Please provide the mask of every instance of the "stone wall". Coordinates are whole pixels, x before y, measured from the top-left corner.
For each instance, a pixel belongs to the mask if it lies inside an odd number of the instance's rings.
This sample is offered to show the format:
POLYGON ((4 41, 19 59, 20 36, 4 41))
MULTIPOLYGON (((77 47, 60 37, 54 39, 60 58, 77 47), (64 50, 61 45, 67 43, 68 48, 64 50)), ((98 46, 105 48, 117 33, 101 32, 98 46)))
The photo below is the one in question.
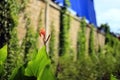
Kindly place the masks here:
MULTIPOLYGON (((23 38, 24 38, 26 32, 25 27, 25 23, 26 23, 24 19, 24 16, 22 16, 26 13, 28 14, 31 20, 31 24, 32 24, 34 30, 36 31, 36 28, 40 25, 38 24, 39 22, 39 16, 42 11, 42 17, 41 15, 42 23, 42 27, 45 27, 46 19, 45 20, 46 16, 46 3, 44 1, 38 0, 29 0, 29 2, 25 10, 26 11, 22 13, 21 12, 19 16, 20 16, 19 20, 18 29, 18 37, 20 41, 21 44, 23 38)), ((50 26, 53 21, 53 23, 55 31, 55 44, 56 52, 58 52, 59 43, 60 23, 60 14, 61 8, 56 4, 50 1, 49 4, 48 11, 47 16, 48 14, 48 23, 47 32, 49 35, 51 27, 50 26)), ((77 35, 78 31, 80 28, 80 19, 76 16, 71 14, 70 30, 70 35, 71 47, 74 51, 76 53, 77 37, 78 36, 80 35, 77 35)), ((99 46, 104 46, 105 37, 104 35, 100 33, 95 29, 94 31, 95 35, 94 34, 95 38, 95 47, 97 50, 99 46)), ((89 37, 91 28, 88 26, 87 25, 86 34, 86 40, 87 38, 86 44, 88 48, 89 44, 88 46, 89 43, 89 37)), ((39 46, 42 46, 43 45, 42 40, 41 41, 39 37, 39 46)))

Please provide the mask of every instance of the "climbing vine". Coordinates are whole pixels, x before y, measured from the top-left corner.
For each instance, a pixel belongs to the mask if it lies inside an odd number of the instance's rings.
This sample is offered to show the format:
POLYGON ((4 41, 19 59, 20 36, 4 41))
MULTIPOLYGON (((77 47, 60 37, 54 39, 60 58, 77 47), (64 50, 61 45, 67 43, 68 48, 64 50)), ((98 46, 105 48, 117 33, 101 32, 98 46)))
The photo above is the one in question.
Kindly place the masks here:
POLYGON ((18 68, 22 65, 23 65, 23 61, 22 58, 23 60, 23 55, 21 55, 19 42, 17 36, 17 29, 19 17, 18 15, 20 14, 21 9, 21 5, 25 3, 23 2, 26 0, 22 0, 21 2, 17 0, 7 0, 7 1, 5 0, 6 6, 6 10, 2 10, 7 12, 5 13, 9 14, 6 16, 8 18, 4 18, 7 20, 2 22, 5 22, 9 23, 5 25, 8 27, 4 27, 7 31, 8 29, 8 33, 6 34, 8 34, 7 38, 9 38, 8 43, 8 52, 7 59, 5 65, 5 74, 3 75, 3 79, 11 79, 12 75, 16 70, 18 68))
POLYGON ((51 24, 51 36, 49 44, 49 55, 52 59, 53 55, 55 55, 55 31, 53 21, 51 24))
POLYGON ((64 68, 64 71, 62 71, 64 74, 64 72, 67 68, 66 65, 71 65, 67 63, 65 65, 63 60, 66 60, 64 59, 68 60, 68 57, 66 56, 69 56, 70 50, 70 38, 69 34, 70 26, 70 20, 71 22, 70 18, 71 20, 70 15, 67 10, 67 7, 63 7, 61 11, 61 19, 60 28, 60 32, 59 41, 60 39, 59 44, 60 44, 59 47, 60 48, 59 53, 59 58, 56 70, 55 75, 58 79, 62 79, 64 77, 60 75, 64 75, 61 73, 61 68, 62 66, 66 66, 64 68))
POLYGON ((24 56, 24 60, 25 64, 30 60, 31 60, 33 56, 32 56, 35 50, 36 53, 37 51, 37 47, 39 46, 36 45, 37 43, 38 34, 34 32, 32 26, 31 21, 29 17, 26 17, 26 27, 25 25, 26 29, 26 34, 23 40, 21 47, 22 47, 22 51, 24 56))
POLYGON ((95 47, 94 42, 95 44, 94 37, 94 26, 93 25, 89 26, 91 27, 90 35, 89 42, 89 54, 95 54, 95 50, 94 45, 95 47))
POLYGON ((62 11, 61 16, 61 21, 60 34, 60 55, 68 53, 69 49, 69 36, 70 22, 70 16, 68 15, 67 14, 66 8, 65 7, 62 11))
POLYGON ((52 20, 50 27, 51 28, 50 31, 51 36, 49 42, 49 56, 51 60, 52 66, 51 64, 52 68, 52 70, 55 74, 56 66, 57 62, 58 64, 57 58, 58 54, 56 52, 57 47, 56 49, 56 45, 55 41, 56 43, 55 36, 55 32, 56 34, 54 23, 52 20))
POLYGON ((17 1, 15 0, 16 1, 10 0, 12 1, 8 0, 7 4, 10 6, 8 6, 9 10, 8 10, 10 17, 11 20, 12 18, 12 22, 8 25, 10 25, 9 30, 10 38, 8 44, 8 50, 9 48, 7 59, 5 66, 5 72, 7 73, 4 74, 4 78, 2 79, 9 79, 15 67, 18 67, 19 63, 19 61, 17 61, 19 54, 19 50, 18 41, 16 29, 18 23, 18 19, 19 7, 18 8, 19 5, 17 1), (15 37, 17 38, 14 38, 15 37))
POLYGON ((11 33, 12 36, 11 37, 10 42, 8 46, 8 51, 7 64, 6 62, 7 66, 6 64, 7 69, 6 73, 7 72, 6 76, 8 76, 5 78, 10 79, 12 74, 16 68, 19 68, 23 63, 23 59, 22 61, 23 58, 22 57, 24 56, 20 55, 20 47, 18 41, 17 35, 17 31, 16 28, 13 28, 12 32, 11 33), (16 38, 15 39, 15 37, 16 37, 16 38), (16 52, 16 50, 17 50, 17 51, 16 52))
POLYGON ((86 39, 85 35, 86 29, 86 23, 84 17, 80 22, 80 28, 78 32, 77 46, 77 51, 78 57, 83 55, 86 54, 86 39))

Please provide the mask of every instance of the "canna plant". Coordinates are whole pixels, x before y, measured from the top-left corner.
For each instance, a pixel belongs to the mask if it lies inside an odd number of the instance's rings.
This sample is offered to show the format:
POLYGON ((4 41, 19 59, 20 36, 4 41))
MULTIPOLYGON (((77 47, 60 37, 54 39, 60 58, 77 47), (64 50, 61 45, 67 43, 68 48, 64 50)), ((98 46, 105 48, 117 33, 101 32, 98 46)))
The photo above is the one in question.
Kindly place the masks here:
POLYGON ((55 79, 53 73, 52 75, 52 71, 50 67, 51 61, 47 54, 46 49, 46 44, 49 39, 50 35, 49 35, 47 39, 45 39, 46 33, 44 28, 42 28, 39 32, 40 37, 43 39, 44 45, 41 49, 38 50, 38 53, 37 51, 33 51, 32 54, 35 54, 31 57, 33 58, 27 62, 23 65, 18 68, 15 68, 14 72, 13 70, 11 77, 7 80, 53 80, 55 79), (26 65, 27 63, 27 67, 26 65))
POLYGON ((46 35, 45 29, 43 28, 42 28, 39 33, 40 37, 42 37, 44 44, 44 45, 38 52, 32 60, 28 62, 28 64, 25 70, 25 76, 33 76, 37 78, 37 80, 55 80, 55 78, 53 74, 52 75, 52 71, 50 67, 51 62, 50 59, 47 54, 46 49, 46 44, 50 37, 50 35, 46 38, 48 39, 45 39, 46 35))

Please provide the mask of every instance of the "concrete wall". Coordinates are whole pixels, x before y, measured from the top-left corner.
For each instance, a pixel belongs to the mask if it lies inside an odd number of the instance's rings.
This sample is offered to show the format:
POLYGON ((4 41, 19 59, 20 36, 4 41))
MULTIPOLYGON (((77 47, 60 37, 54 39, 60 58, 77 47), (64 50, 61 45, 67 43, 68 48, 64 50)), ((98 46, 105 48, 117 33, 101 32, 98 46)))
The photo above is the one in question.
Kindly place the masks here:
MULTIPOLYGON (((24 14, 26 14, 26 12, 29 16, 31 20, 31 23, 34 28, 35 31, 39 25, 38 26, 39 21, 39 17, 41 10, 42 12, 42 18, 41 16, 42 22, 42 27, 45 27, 46 20, 45 22, 46 15, 45 11, 46 7, 46 3, 44 1, 36 0, 29 0, 29 2, 24 12, 19 15, 20 16, 19 20, 18 29, 18 37, 20 41, 21 44, 23 38, 24 38, 26 32, 25 27, 26 20, 25 22, 24 18, 24 14)), ((55 31, 55 38, 56 52, 58 52, 59 41, 60 25, 60 14, 61 8, 57 5, 54 3, 50 1, 48 11, 48 26, 47 31, 49 35, 51 27, 50 26, 53 21, 53 23, 55 31)), ((70 35, 71 47, 75 53, 76 53, 76 52, 77 36, 80 36, 78 35, 77 34, 79 29, 80 29, 80 19, 77 17, 71 14, 72 19, 71 17, 70 30, 70 35)), ((97 32, 96 28, 94 32, 95 34, 95 47, 97 50, 99 46, 104 46, 105 36, 102 34, 98 32, 97 32)), ((90 32, 91 28, 88 26, 87 25, 86 33, 86 37, 87 41, 86 42, 87 47, 88 47, 89 39, 90 32)), ((41 39, 39 37, 39 46, 42 46, 43 44, 41 39)))

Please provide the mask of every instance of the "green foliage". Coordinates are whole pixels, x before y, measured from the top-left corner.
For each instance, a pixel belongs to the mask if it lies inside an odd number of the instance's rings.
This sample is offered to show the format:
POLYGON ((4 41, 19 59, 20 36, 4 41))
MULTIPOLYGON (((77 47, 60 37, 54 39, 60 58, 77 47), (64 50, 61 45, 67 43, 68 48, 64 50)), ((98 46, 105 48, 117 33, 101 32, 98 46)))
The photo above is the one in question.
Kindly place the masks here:
POLYGON ((76 62, 73 62, 73 60, 71 56, 67 56, 69 57, 61 58, 60 63, 60 71, 57 78, 59 79, 57 80, 77 80, 77 76, 78 77, 80 76, 76 73, 78 72, 76 65, 76 62))
POLYGON ((58 76, 58 79, 61 80, 82 80, 80 79, 85 80, 96 80, 97 73, 96 75, 95 73, 94 64, 91 59, 91 58, 86 56, 86 57, 81 56, 80 59, 75 62, 73 62, 72 57, 73 56, 65 56, 65 58, 61 58, 60 62, 61 61, 60 65, 61 69, 61 70, 58 76))
POLYGON ((13 70, 11 75, 9 79, 10 80, 23 80, 20 78, 24 77, 21 75, 24 73, 20 74, 22 71, 23 70, 19 71, 20 67, 15 67, 17 68, 13 68, 15 69, 13 70), (19 76, 16 75, 19 74, 19 76), (16 76, 17 76, 17 77, 16 78, 16 76), (22 77, 19 77, 20 76, 22 77))
POLYGON ((38 52, 38 53, 34 59, 28 62, 27 68, 25 70, 25 75, 28 76, 33 76, 37 77, 37 80, 54 80, 54 77, 51 72, 50 65, 50 60, 46 52, 46 50, 45 46, 41 48, 38 52))
MULTIPOLYGON (((32 32, 34 31, 31 28, 30 19, 29 19, 27 14, 25 14, 26 22, 26 28, 27 30, 25 38, 23 41, 22 45, 20 47, 19 42, 17 38, 17 32, 16 28, 18 23, 18 19, 20 11, 24 10, 26 5, 28 1, 29 0, 23 0, 19 1, 15 0, 14 1, 12 0, 8 0, 6 3, 8 4, 7 8, 10 9, 6 12, 9 12, 10 18, 12 22, 10 24, 10 20, 9 22, 10 26, 11 26, 9 30, 10 37, 8 49, 9 49, 8 54, 7 60, 5 65, 6 69, 5 67, 6 71, 5 71, 6 73, 4 75, 4 79, 8 79, 11 80, 15 79, 16 80, 16 75, 17 77, 21 76, 23 77, 24 68, 23 70, 20 70, 23 65, 24 67, 24 64, 28 63, 26 62, 34 58, 34 54, 31 53, 36 53, 37 51, 37 47, 35 43, 36 43, 38 36, 38 34, 32 32)), ((19 79, 21 79, 20 77, 19 79)))
POLYGON ((26 15, 26 31, 27 31, 22 43, 21 48, 22 46, 22 51, 21 51, 23 55, 24 53, 24 60, 25 64, 30 60, 32 59, 34 51, 37 52, 38 47, 37 49, 38 45, 37 47, 37 39, 39 35, 37 32, 33 31, 33 26, 32 28, 31 24, 32 26, 31 21, 27 14, 26 15))
POLYGON ((9 24, 5 24, 9 27, 4 27, 7 31, 8 29, 7 37, 9 38, 8 42, 9 40, 8 45, 8 54, 7 59, 5 65, 5 73, 3 79, 11 79, 12 76, 16 70, 16 69, 20 69, 18 68, 23 65, 24 61, 23 63, 23 56, 20 51, 21 50, 20 47, 19 42, 17 36, 17 28, 19 16, 18 16, 21 10, 21 6, 24 4, 25 0, 24 1, 22 0, 21 1, 15 0, 4 0, 6 3, 6 9, 8 10, 4 10, 7 12, 5 12, 7 15, 4 21, 2 22, 6 22, 9 24))
POLYGON ((6 19, 8 19, 3 21, 3 22, 7 22, 9 24, 5 24, 9 26, 7 27, 9 28, 5 27, 8 31, 9 30, 8 36, 7 36, 9 39, 8 49, 8 53, 7 60, 5 64, 5 73, 3 79, 8 79, 12 80, 10 79, 14 78, 14 76, 22 65, 24 64, 23 57, 24 59, 24 55, 22 51, 23 47, 22 49, 21 46, 20 47, 19 42, 17 36, 17 28, 19 16, 18 16, 20 12, 23 8, 24 7, 25 9, 25 6, 28 0, 20 0, 22 1, 14 0, 7 0, 6 3, 7 7, 6 5, 7 12, 5 9, 6 13, 7 14, 8 14, 6 19))
POLYGON ((51 36, 49 44, 49 55, 52 59, 52 57, 55 53, 55 31, 54 26, 52 21, 50 28, 51 26, 51 36))
POLYGON ((106 33, 109 33, 110 31, 109 25, 107 24, 101 24, 100 28, 106 33))
MULTIPOLYGON (((24 39, 23 40, 22 45, 19 44, 19 41, 17 37, 17 28, 19 16, 18 16, 20 12, 24 11, 29 0, 2 0, 0 4, 0 8, 2 9, 0 12, 0 22, 1 27, 0 34, 0 77, 1 80, 36 80, 37 77, 37 80, 53 80, 55 79, 51 71, 51 67, 50 66, 51 62, 46 52, 46 50, 45 46, 41 48, 38 52, 37 45, 37 43, 38 33, 34 31, 33 32, 31 21, 27 13, 24 13, 24 17, 26 22, 26 34, 24 39), (4 47, 2 46, 8 42, 8 51, 7 53, 7 48, 6 44, 4 47)), ((95 53, 94 42, 94 30, 91 26, 89 50, 89 54, 94 54, 92 55, 86 55, 85 57, 86 51, 86 40, 85 36, 86 30, 86 23, 84 19, 83 18, 80 22, 80 27, 81 27, 78 32, 77 46, 78 60, 75 62, 73 62, 73 57, 71 53, 73 54, 70 49, 69 33, 70 25, 70 16, 67 11, 67 7, 66 9, 65 6, 61 12, 61 17, 60 38, 60 55, 62 54, 64 56, 60 56, 58 64, 60 64, 58 66, 54 65, 52 65, 52 66, 57 67, 55 75, 58 71, 59 73, 57 78, 60 80, 111 80, 109 79, 114 80, 120 79, 120 41, 110 34, 110 29, 108 25, 106 24, 102 24, 101 27, 105 32, 106 39, 105 42, 106 45, 104 47, 100 48, 99 52, 95 53)), ((55 39, 54 30, 55 29, 51 29, 51 38, 49 46, 50 50, 50 56, 54 56, 51 54, 56 54, 54 50, 55 50, 55 39)), ((42 13, 40 11, 38 27, 37 31, 38 31, 42 24, 42 20, 41 17, 42 13)), ((69 0, 65 0, 65 3, 66 7, 70 6, 69 0)), ((53 25, 51 25, 52 27, 53 28, 53 25)))
POLYGON ((85 38, 86 25, 85 19, 82 19, 80 22, 80 28, 78 32, 77 46, 77 50, 78 58, 80 57, 78 56, 82 56, 86 54, 86 36, 85 38))
MULTIPOLYGON (((116 60, 115 59, 113 55, 112 54, 112 48, 108 47, 110 46, 105 46, 103 50, 98 56, 99 60, 98 65, 100 67, 97 67, 97 71, 99 72, 98 75, 99 80, 100 79, 104 78, 109 79, 110 78, 110 74, 114 71, 115 65, 116 60), (110 52, 110 50, 111 50, 111 51, 110 52), (104 51, 104 52, 103 53, 103 51, 104 51)), ((96 66, 97 66, 97 65, 96 64, 96 66)))
POLYGON ((89 41, 89 54, 95 54, 95 50, 94 45, 95 47, 94 42, 95 44, 94 39, 94 26, 92 24, 91 28, 89 41))
POLYGON ((10 11, 9 9, 10 15, 13 21, 12 24, 12 28, 16 27, 18 23, 18 15, 20 11, 20 5, 19 1, 15 0, 9 0, 6 2, 10 5, 9 6, 10 11))
MULTIPOLYGON (((8 49, 8 54, 7 59, 5 64, 5 73, 3 77, 2 75, 2 79, 5 80, 22 80, 26 79, 24 75, 24 67, 26 67, 27 62, 35 58, 35 55, 37 55, 37 48, 36 44, 37 42, 38 34, 34 33, 32 29, 31 28, 31 22, 27 14, 25 12, 24 16, 26 21, 26 35, 22 43, 22 45, 20 45, 17 37, 17 28, 18 24, 19 16, 18 16, 21 11, 25 11, 24 10, 27 4, 28 0, 3 0, 0 4, 1 9, 3 9, 3 12, 0 12, 0 16, 3 16, 0 19, 0 20, 2 23, 3 28, 4 29, 0 30, 0 47, 2 47, 4 45, 4 40, 5 42, 9 39, 8 49), (3 41, 1 41, 2 39, 3 41)), ((49 65, 46 65, 43 73, 41 79, 44 80, 42 79, 47 78, 49 77, 47 76, 52 74, 48 72, 50 71, 49 69, 49 65), (47 73, 49 74, 46 74, 47 73), (45 74, 47 75, 44 75, 45 74)), ((1 60, 0 62, 2 65, 2 67, 0 64, 0 69, 4 68, 3 63, 1 60)), ((0 57, 2 60, 4 56, 0 57)), ((40 16, 41 18, 41 14, 40 12, 40 16)), ((49 60, 48 62, 50 63, 49 60)), ((2 54, 1 52, 0 54, 2 54)), ((41 22, 40 23, 41 25, 41 22)), ((0 70, 1 71, 3 70, 0 70)), ((0 73, 1 75, 1 72, 0 73)), ((0 77, 1 79, 1 76, 0 77)))
POLYGON ((6 60, 7 54, 7 45, 4 45, 0 50, 0 61, 3 62, 6 60))
MULTIPOLYGON (((59 61, 57 67, 55 76, 56 75, 59 75, 57 76, 58 78, 58 79, 62 80, 63 79, 65 74, 61 74, 64 73, 65 73, 67 69, 70 69, 66 67, 69 65, 70 66, 69 62, 68 64, 66 60, 66 63, 63 63, 65 62, 63 61, 68 59, 68 56, 70 56, 69 52, 70 54, 70 42, 69 38, 70 40, 69 36, 70 24, 70 15, 71 14, 67 13, 67 9, 66 8, 62 8, 64 9, 61 11, 61 20, 60 35, 60 49, 59 53, 60 57, 58 61, 59 61), (64 66, 64 71, 63 69, 62 73, 60 68, 63 66, 64 66)), ((66 76, 68 75, 67 73, 66 76)))
POLYGON ((70 1, 69 0, 65 0, 65 4, 67 8, 68 7, 70 6, 70 1))
POLYGON ((7 78, 6 76, 7 79, 11 77, 11 76, 14 71, 14 69, 18 68, 23 65, 23 55, 20 54, 20 47, 18 42, 17 33, 16 26, 11 32, 10 34, 12 35, 10 41, 9 40, 8 50, 8 54, 6 63, 7 69, 6 67, 7 72, 6 70, 7 74, 6 73, 7 78))
POLYGON ((111 76, 110 80, 117 80, 116 77, 111 74, 111 76))
POLYGON ((106 39, 105 40, 105 44, 108 44, 108 41, 110 43, 109 39, 110 41, 109 37, 110 39, 110 28, 108 24, 101 24, 100 28, 105 32, 106 39))
POLYGON ((69 53, 69 48, 70 50, 69 44, 70 44, 69 40, 69 36, 70 22, 70 15, 67 15, 67 13, 66 9, 63 9, 61 15, 61 21, 60 34, 60 55, 62 55, 68 53, 69 53))
POLYGON ((4 71, 4 63, 6 59, 7 55, 7 45, 4 45, 0 50, 0 78, 3 73, 4 71))
MULTIPOLYGON (((96 58, 95 56, 85 55, 87 53, 86 50, 86 35, 85 37, 86 32, 86 28, 87 26, 84 18, 83 18, 80 23, 80 28, 78 32, 77 47, 78 60, 77 61, 75 67, 76 65, 77 70, 77 74, 78 76, 76 80, 82 80, 80 79, 87 80, 96 80, 97 77, 95 76, 97 76, 95 68, 96 68, 96 63, 93 63, 96 61, 93 61, 97 59, 96 58)), ((90 53, 94 51, 94 49, 93 51, 94 47, 93 45, 94 45, 93 41, 94 43, 94 33, 92 32, 94 32, 93 28, 91 28, 90 39, 90 46, 88 47, 90 47, 89 51, 91 48, 91 51, 89 54, 93 54, 94 53, 90 53)))
POLYGON ((50 26, 51 28, 51 33, 50 31, 51 35, 49 42, 49 56, 51 60, 52 66, 51 64, 52 70, 55 74, 56 68, 56 66, 58 61, 56 60, 58 55, 56 53, 56 46, 55 41, 56 43, 55 36, 55 32, 56 34, 54 23, 52 22, 50 26))
MULTIPOLYGON (((19 58, 18 56, 19 60, 15 60, 19 62, 19 64, 22 64, 17 66, 13 69, 13 70, 11 75, 9 79, 11 80, 15 79, 13 80, 17 80, 17 78, 21 79, 19 80, 24 79, 24 68, 27 64, 27 62, 34 58, 35 54, 36 56, 37 48, 36 44, 37 40, 38 34, 32 31, 34 30, 31 28, 30 20, 27 16, 26 19, 26 27, 27 33, 26 31, 25 39, 24 37, 21 47, 20 45, 16 45, 20 47, 16 50, 20 50, 19 51, 18 53, 20 54, 15 54, 19 56, 19 58), (21 60, 22 63, 20 63, 21 60)), ((15 49, 17 48, 14 48, 15 46, 10 47, 15 49)), ((18 51, 15 50, 11 50, 16 52, 18 51)), ((18 39, 16 43, 19 42, 18 39)), ((14 37, 13 34, 12 36, 14 37)), ((13 37, 12 39, 14 39, 13 37)))
MULTIPOLYGON (((116 58, 120 55, 116 55, 119 54, 120 50, 118 48, 120 41, 119 43, 118 39, 113 36, 109 34, 108 33, 109 37, 110 38, 107 38, 109 42, 107 42, 102 51, 99 55, 99 65, 103 64, 101 65, 103 66, 98 67, 98 73, 99 71, 98 75, 99 73, 99 78, 102 79, 107 80, 105 79, 110 79, 110 76, 113 72, 115 76, 118 76, 119 72, 119 67, 118 69, 119 65, 120 64, 116 64, 120 61, 120 59, 118 59, 116 58)), ((118 77, 117 77, 118 79, 120 78, 118 77)))
POLYGON ((78 78, 79 80, 83 79, 84 80, 96 80, 97 73, 96 75, 95 70, 94 64, 91 59, 90 56, 85 56, 87 57, 79 57, 81 58, 79 62, 78 60, 78 63, 77 68, 79 77, 78 78))
POLYGON ((50 64, 50 60, 46 52, 46 50, 45 46, 41 48, 38 52, 39 53, 33 52, 33 54, 34 54, 32 59, 26 64, 28 64, 26 68, 25 68, 24 64, 23 66, 20 66, 13 69, 15 70, 13 70, 11 75, 9 79, 10 80, 37 80, 35 79, 40 80, 50 80, 48 79, 53 80, 55 79, 54 76, 51 71, 50 64))

